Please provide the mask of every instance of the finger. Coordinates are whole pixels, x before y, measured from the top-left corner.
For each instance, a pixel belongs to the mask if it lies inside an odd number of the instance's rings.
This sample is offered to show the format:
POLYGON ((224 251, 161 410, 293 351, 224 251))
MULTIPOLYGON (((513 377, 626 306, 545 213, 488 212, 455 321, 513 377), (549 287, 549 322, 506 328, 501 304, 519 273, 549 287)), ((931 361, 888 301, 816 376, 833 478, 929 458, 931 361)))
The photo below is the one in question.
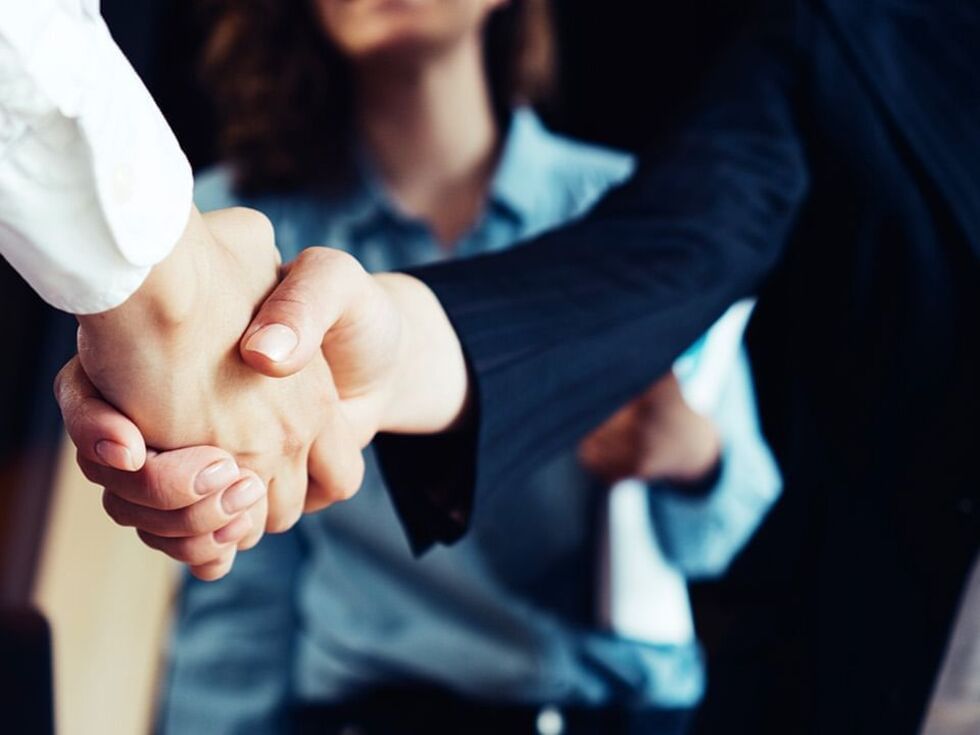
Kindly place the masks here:
POLYGON ((580 441, 577 453, 580 462, 584 463, 590 466, 601 463, 607 455, 611 444, 606 439, 606 435, 602 430, 591 434, 580 441))
POLYGON ((307 514, 327 507, 333 503, 349 499, 358 491, 363 481, 364 471, 363 454, 348 425, 339 411, 331 410, 326 417, 327 424, 314 442, 309 455, 309 482, 304 509, 307 514))
POLYGON ((233 547, 226 552, 222 557, 215 561, 206 564, 189 567, 190 574, 201 580, 208 582, 215 581, 227 575, 232 569, 236 554, 236 549, 233 547))
POLYGON ((654 383, 646 394, 656 400, 662 400, 669 401, 683 396, 678 379, 673 371, 669 371, 654 383))
POLYGON ((295 261, 284 268, 285 277, 263 304, 241 340, 241 353, 244 360, 257 371, 273 377, 292 375, 306 365, 320 351, 324 336, 342 315, 357 286, 365 276, 364 270, 353 257, 341 251, 325 248, 308 248, 301 253, 295 261))
POLYGON ((592 474, 605 482, 612 483, 629 475, 625 471, 625 462, 619 446, 610 443, 597 436, 593 435, 582 442, 578 450, 578 458, 581 465, 592 474))
POLYGON ((230 207, 209 212, 202 214, 202 218, 212 236, 233 254, 246 253, 253 263, 257 253, 267 253, 277 265, 281 263, 281 258, 275 246, 275 235, 273 226, 268 217, 258 210, 245 207, 230 207))
POLYGON ((267 496, 263 496, 260 501, 251 507, 248 512, 252 519, 252 529, 238 542, 237 547, 239 551, 249 550, 258 544, 264 534, 268 516, 268 500, 267 496))
MULTIPOLYGON (((215 534, 204 534, 196 536, 177 538, 168 538, 137 529, 138 536, 146 545, 165 554, 178 561, 193 566, 205 565, 225 558, 230 550, 234 550, 236 541, 221 543, 215 538, 215 534)), ((243 514, 243 518, 250 528, 251 519, 247 514, 243 514)), ((240 527, 236 529, 243 536, 247 531, 240 527)))
POLYGON ((56 377, 54 387, 55 396, 62 412, 67 432, 79 451, 80 456, 92 462, 119 470, 132 472, 141 468, 145 462, 146 454, 145 442, 137 426, 120 412, 103 400, 95 387, 84 372, 76 355, 63 367, 56 377))
POLYGON ((198 446, 150 455, 142 469, 137 472, 126 473, 104 467, 79 457, 79 466, 89 480, 106 488, 115 495, 134 504, 166 511, 189 507, 208 495, 224 490, 244 477, 232 455, 216 447, 198 446))
POLYGON ((241 514, 247 512, 265 496, 265 486, 257 476, 245 472, 243 478, 221 493, 214 493, 185 508, 174 510, 161 510, 132 503, 107 490, 103 493, 103 506, 108 515, 119 525, 135 527, 163 537, 184 537, 216 532, 224 528, 241 514))
POLYGON ((302 516, 308 483, 307 470, 305 464, 301 467, 297 466, 282 469, 269 481, 268 504, 268 514, 265 530, 270 533, 281 533, 287 531, 295 525, 302 516))
POLYGON ((252 528, 253 521, 251 515, 244 513, 234 519, 224 527, 215 532, 213 535, 215 542, 219 544, 234 544, 236 548, 239 543, 248 535, 252 528))

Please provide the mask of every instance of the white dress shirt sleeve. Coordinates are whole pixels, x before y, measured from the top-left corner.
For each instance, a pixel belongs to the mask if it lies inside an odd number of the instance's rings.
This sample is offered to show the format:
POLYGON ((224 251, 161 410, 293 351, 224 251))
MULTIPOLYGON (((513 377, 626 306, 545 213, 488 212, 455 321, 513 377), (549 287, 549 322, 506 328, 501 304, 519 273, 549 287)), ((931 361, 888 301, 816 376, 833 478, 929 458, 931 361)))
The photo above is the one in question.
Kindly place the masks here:
POLYGON ((98 0, 0 0, 0 252, 43 298, 57 308, 76 314, 96 313, 119 305, 140 287, 152 267, 170 253, 187 223, 192 199, 192 176, 189 164, 157 106, 113 40, 98 12, 98 0))

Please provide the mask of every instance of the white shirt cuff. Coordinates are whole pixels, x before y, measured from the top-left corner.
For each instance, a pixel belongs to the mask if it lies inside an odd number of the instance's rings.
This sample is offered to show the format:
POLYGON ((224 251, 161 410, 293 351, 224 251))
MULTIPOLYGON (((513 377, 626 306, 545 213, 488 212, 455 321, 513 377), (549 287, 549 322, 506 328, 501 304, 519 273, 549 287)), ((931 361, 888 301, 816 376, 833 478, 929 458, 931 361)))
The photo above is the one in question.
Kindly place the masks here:
POLYGON ((186 226, 192 199, 192 176, 190 166, 166 121, 100 18, 39 1, 44 10, 14 12, 0 24, 0 160, 0 248, 7 259, 50 304, 73 313, 95 313, 118 306, 139 288, 152 266, 167 257, 186 226))

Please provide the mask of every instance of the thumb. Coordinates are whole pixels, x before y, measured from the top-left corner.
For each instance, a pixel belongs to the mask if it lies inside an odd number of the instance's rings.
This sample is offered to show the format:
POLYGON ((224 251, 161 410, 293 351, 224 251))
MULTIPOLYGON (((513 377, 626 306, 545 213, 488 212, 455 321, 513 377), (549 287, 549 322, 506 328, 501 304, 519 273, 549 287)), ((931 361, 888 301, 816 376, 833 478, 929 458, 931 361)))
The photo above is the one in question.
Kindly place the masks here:
POLYGON ((342 251, 321 247, 305 249, 291 264, 284 267, 285 277, 264 302, 241 340, 240 351, 244 361, 259 372, 272 377, 283 377, 294 374, 307 365, 319 352, 325 335, 343 315, 353 292, 352 288, 364 275, 363 269, 353 257, 342 251))
POLYGON ((143 437, 136 425, 103 399, 82 368, 77 356, 63 367, 56 377, 54 389, 67 432, 78 449, 80 457, 100 465, 124 471, 138 471, 146 460, 146 449, 143 437))

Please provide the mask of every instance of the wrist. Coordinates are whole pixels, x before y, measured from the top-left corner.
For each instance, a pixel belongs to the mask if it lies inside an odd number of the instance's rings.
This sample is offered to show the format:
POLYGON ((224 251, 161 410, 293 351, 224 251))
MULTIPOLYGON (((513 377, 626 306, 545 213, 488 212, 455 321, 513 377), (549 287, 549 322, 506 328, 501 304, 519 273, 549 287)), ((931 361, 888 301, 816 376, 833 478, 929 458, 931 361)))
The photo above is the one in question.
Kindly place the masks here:
POLYGON ((87 343, 103 343, 152 338, 159 339, 184 327, 197 311, 202 292, 200 284, 207 282, 210 266, 206 249, 216 246, 198 211, 193 207, 183 233, 168 256, 162 261, 154 266, 140 288, 122 304, 110 310, 95 314, 77 316, 87 343))
POLYGON ((469 377, 461 345, 446 314, 434 293, 421 281, 405 274, 388 273, 374 276, 375 281, 393 305, 401 322, 394 370, 388 394, 379 423, 379 431, 398 433, 429 434, 452 430, 462 421, 469 407, 469 377))
POLYGON ((106 399, 137 422, 155 445, 162 446, 162 437, 174 435, 181 422, 187 419, 174 408, 203 402, 204 396, 198 395, 180 404, 178 394, 188 394, 181 377, 197 370, 226 339, 231 344, 247 323, 250 305, 242 304, 242 326, 237 333, 223 334, 224 327, 233 332, 231 320, 226 319, 219 327, 201 316, 219 311, 221 304, 210 303, 219 289, 218 273, 226 280, 231 276, 225 271, 227 251, 213 237, 195 208, 191 213, 183 235, 165 260, 156 265, 140 289, 121 305, 109 311, 79 318, 78 355, 82 368, 106 399), (155 398, 148 402, 146 392, 152 388, 155 398))

